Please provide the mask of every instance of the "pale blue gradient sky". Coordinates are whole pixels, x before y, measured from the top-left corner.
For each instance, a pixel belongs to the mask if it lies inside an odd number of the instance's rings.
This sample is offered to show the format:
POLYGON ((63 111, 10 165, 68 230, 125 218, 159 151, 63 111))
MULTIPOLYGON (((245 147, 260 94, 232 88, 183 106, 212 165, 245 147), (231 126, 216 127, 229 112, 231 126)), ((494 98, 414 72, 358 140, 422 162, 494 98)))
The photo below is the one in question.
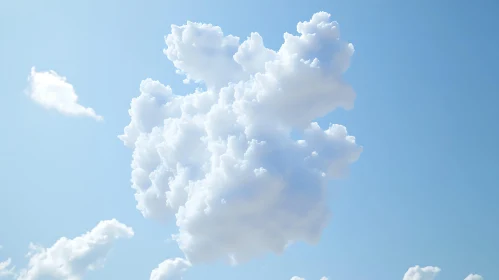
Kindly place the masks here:
POLYGON ((175 243, 165 241, 176 230, 173 224, 165 226, 143 218, 137 210, 129 181, 131 153, 117 138, 129 121, 128 110, 131 98, 137 96, 140 80, 150 77, 171 85, 178 92, 189 92, 162 51, 171 24, 182 24, 188 20, 206 22, 221 26, 225 33, 245 38, 253 31, 259 31, 268 47, 277 48, 285 31, 295 33, 297 21, 308 20, 314 12, 325 10, 340 23, 342 37, 355 45, 356 52, 347 78, 358 94, 354 110, 335 112, 320 121, 344 124, 364 148, 361 159, 353 165, 350 177, 337 183, 331 194, 332 221, 318 246, 295 245, 282 256, 268 256, 234 268, 223 265, 198 266, 187 272, 185 279, 287 279, 296 274, 311 280, 327 275, 331 279, 372 280, 401 279, 408 267, 418 264, 439 266, 442 270, 439 280, 462 279, 473 271, 491 280, 499 278, 499 176, 498 84, 499 46, 497 37, 499 4, 495 1, 423 1, 369 0, 336 1, 332 0, 290 1, 116 1, 35 1, 17 0, 0 3, 0 76, 1 94, 0 125, 5 135, 0 140, 0 222, 0 260, 11 256, 17 267, 23 267, 29 241, 49 246, 61 236, 74 237, 90 229, 100 220, 115 218, 135 228, 135 238, 119 242, 113 250, 104 269, 89 273, 85 279, 148 279, 150 271, 166 258, 181 256, 175 243), (106 119, 102 124, 85 118, 67 117, 34 104, 23 92, 32 65, 39 70, 56 70, 74 85, 83 105, 92 107, 106 119))

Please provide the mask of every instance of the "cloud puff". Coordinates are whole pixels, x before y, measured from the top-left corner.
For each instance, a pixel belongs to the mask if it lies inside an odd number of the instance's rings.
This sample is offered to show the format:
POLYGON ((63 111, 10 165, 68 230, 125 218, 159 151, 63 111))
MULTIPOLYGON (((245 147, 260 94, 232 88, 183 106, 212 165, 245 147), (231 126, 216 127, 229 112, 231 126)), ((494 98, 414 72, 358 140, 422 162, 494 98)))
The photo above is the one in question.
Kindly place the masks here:
MULTIPOLYGON (((305 278, 302 278, 297 276, 293 276, 290 280, 305 280, 305 278)), ((323 277, 319 280, 328 280, 328 278, 324 277, 323 277)))
POLYGON ((471 274, 467 276, 464 280, 483 280, 483 277, 477 274, 471 274))
POLYGON ((62 237, 49 248, 45 248, 31 244, 29 254, 28 252, 29 262, 27 269, 21 270, 18 280, 27 280, 46 279, 43 277, 51 277, 51 279, 80 280, 86 271, 96 269, 102 266, 109 251, 111 250, 113 241, 122 238, 131 238, 134 234, 133 229, 113 219, 99 222, 97 226, 90 231, 73 239, 62 237))
MULTIPOLYGON (((415 266, 408 269, 403 278, 403 280, 433 280, 437 277, 441 270, 439 267, 429 266, 423 267, 415 266)), ((482 276, 475 274, 470 274, 463 280, 483 280, 482 276)), ((296 276, 295 276, 290 279, 293 280, 304 280, 306 279, 296 276)), ((325 277, 322 277, 321 280, 329 280, 325 277)))
POLYGON ((191 267, 190 262, 184 259, 180 258, 176 258, 172 259, 168 259, 161 263, 152 271, 150 276, 150 280, 179 280, 183 279, 182 275, 187 269, 191 267))
POLYGON ((434 280, 441 270, 440 268, 431 266, 422 267, 418 266, 414 266, 414 267, 409 268, 407 272, 405 274, 403 280, 434 280))
POLYGON ((330 180, 347 174, 349 165, 359 159, 362 149, 342 125, 332 124, 324 129, 313 121, 340 107, 347 109, 353 108, 355 93, 342 78, 350 63, 354 50, 352 45, 341 40, 338 26, 326 12, 313 14, 310 21, 297 23, 298 35, 284 34, 284 42, 278 51, 266 48, 260 35, 255 32, 241 44, 238 37, 223 34, 219 27, 190 22, 182 26, 173 25, 170 34, 165 38, 167 46, 165 53, 179 71, 190 80, 203 84, 207 87, 185 95, 175 95, 170 87, 146 78, 140 85, 140 95, 132 100, 129 112, 132 120, 119 138, 133 150, 132 171, 132 186, 136 192, 137 207, 145 217, 164 220, 175 216, 179 232, 173 236, 191 264, 222 259, 234 263, 242 262, 267 252, 281 253, 291 243, 301 241, 316 243, 328 221, 329 213, 325 194, 330 180))
POLYGON ((11 277, 15 276, 15 267, 11 265, 11 258, 8 258, 8 259, 4 261, 0 261, 0 277, 6 277, 10 276, 11 277))
POLYGON ((28 80, 29 86, 26 91, 32 100, 47 109, 54 109, 63 114, 73 116, 84 116, 92 118, 99 121, 103 120, 102 116, 97 115, 94 109, 85 107, 79 104, 78 103, 78 97, 72 85, 66 81, 66 77, 59 76, 55 71, 41 72, 37 72, 33 66, 28 80))
MULTIPOLYGON (((422 267, 418 266, 414 266, 414 267, 409 268, 407 272, 405 274, 403 280, 433 280, 437 277, 441 270, 439 267, 430 266, 422 267)), ((463 280, 483 280, 483 277, 479 275, 475 274, 470 274, 463 280)))

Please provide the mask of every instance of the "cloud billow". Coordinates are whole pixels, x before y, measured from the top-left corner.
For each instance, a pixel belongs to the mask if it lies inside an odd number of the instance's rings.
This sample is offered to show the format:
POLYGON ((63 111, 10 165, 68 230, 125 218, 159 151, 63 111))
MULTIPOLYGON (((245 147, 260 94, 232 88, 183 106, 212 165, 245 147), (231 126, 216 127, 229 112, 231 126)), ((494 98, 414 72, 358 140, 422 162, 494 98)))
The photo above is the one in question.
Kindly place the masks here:
POLYGON ((124 238, 127 239, 133 237, 134 233, 133 228, 121 223, 115 219, 100 221, 94 228, 86 233, 72 239, 66 237, 62 237, 49 248, 45 248, 39 245, 30 244, 29 261, 27 268, 21 270, 17 280, 32 280, 43 279, 48 276, 52 279, 60 279, 81 280, 87 271, 97 269, 103 267, 106 258, 115 240, 124 238))
POLYGON ((329 13, 321 12, 313 15, 310 21, 297 23, 298 35, 284 34, 285 41, 277 51, 266 48, 260 35, 254 32, 241 44, 239 38, 231 35, 225 36, 220 28, 212 25, 189 22, 181 26, 172 25, 171 33, 165 39, 167 46, 165 53, 186 80, 203 84, 206 88, 184 95, 174 94, 171 88, 151 79, 145 79, 140 85, 140 95, 132 100, 129 112, 131 120, 120 139, 133 150, 132 171, 132 186, 136 192, 137 207, 145 217, 164 221, 175 217, 179 232, 172 236, 185 255, 188 264, 205 263, 221 259, 237 264, 268 252, 281 253, 290 243, 302 241, 314 244, 318 241, 329 217, 325 193, 330 180, 344 176, 350 167, 360 156, 362 149, 342 125, 334 124, 322 129, 314 120, 338 108, 350 109, 354 106, 355 92, 341 77, 348 68, 354 51, 353 45, 340 39, 338 24, 330 19, 329 13), (292 130, 301 136, 298 140, 291 137, 292 130))

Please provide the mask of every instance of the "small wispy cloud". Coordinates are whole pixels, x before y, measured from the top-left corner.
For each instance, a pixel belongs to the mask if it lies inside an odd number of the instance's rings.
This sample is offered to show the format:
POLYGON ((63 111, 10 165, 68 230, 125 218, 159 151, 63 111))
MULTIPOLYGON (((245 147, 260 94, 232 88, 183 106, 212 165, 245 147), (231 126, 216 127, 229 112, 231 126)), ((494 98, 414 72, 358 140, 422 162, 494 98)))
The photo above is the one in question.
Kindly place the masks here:
POLYGON ((102 121, 103 117, 99 115, 91 108, 82 106, 78 102, 78 96, 75 91, 73 85, 67 82, 66 78, 57 74, 55 71, 37 72, 33 66, 28 80, 29 84, 27 93, 31 99, 42 106, 47 109, 53 109, 65 115, 90 117, 98 121, 102 121))
MULTIPOLYGON (((403 280, 435 280, 441 271, 442 270, 438 267, 434 266, 427 266, 423 267, 416 265, 417 266, 410 267, 405 274, 403 278, 403 280)), ((463 280, 483 280, 483 277, 477 274, 470 274, 463 280)))
POLYGON ((8 259, 4 261, 0 261, 0 277, 5 277, 9 276, 11 277, 15 277, 15 267, 11 265, 11 258, 8 258, 8 259))

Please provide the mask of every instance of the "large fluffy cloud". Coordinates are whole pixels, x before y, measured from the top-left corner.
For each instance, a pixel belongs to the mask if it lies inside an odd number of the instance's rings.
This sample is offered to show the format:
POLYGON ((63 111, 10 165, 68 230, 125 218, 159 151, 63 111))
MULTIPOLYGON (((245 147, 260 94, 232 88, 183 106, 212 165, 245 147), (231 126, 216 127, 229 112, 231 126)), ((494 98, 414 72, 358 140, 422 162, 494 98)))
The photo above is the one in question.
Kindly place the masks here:
POLYGON ((65 77, 58 75, 55 71, 37 72, 33 66, 28 80, 30 85, 26 91, 32 100, 47 109, 53 109, 65 115, 90 117, 99 121, 103 119, 101 116, 97 115, 94 109, 84 107, 78 103, 78 97, 72 85, 68 83, 65 77))
POLYGON ((50 279, 79 280, 83 276, 86 271, 100 268, 103 264, 108 253, 112 247, 114 240, 122 238, 131 238, 134 234, 133 229, 113 219, 100 222, 97 226, 90 231, 73 239, 62 237, 49 248, 45 248, 32 244, 30 245, 29 262, 28 267, 20 271, 18 280, 25 280, 48 279, 45 277, 50 277, 50 279))
POLYGON ((166 55, 187 79, 203 84, 207 87, 185 95, 175 95, 170 87, 146 78, 140 85, 140 95, 132 100, 129 112, 132 120, 119 138, 133 150, 132 181, 138 208, 145 217, 164 220, 175 216, 178 231, 174 238, 190 263, 209 262, 221 258, 236 264, 267 252, 281 253, 289 244, 298 241, 317 243, 329 217, 325 194, 330 180, 345 175, 350 164, 359 159, 362 149, 348 133, 345 126, 334 124, 322 129, 314 120, 325 115, 339 107, 349 109, 353 107, 355 92, 341 77, 349 66, 354 49, 352 45, 341 40, 338 26, 326 12, 313 14, 310 21, 297 23, 298 35, 284 34, 284 42, 278 51, 266 48, 260 35, 255 32, 241 44, 238 37, 223 34, 219 27, 190 22, 182 26, 173 25, 171 32, 166 38, 166 55))

